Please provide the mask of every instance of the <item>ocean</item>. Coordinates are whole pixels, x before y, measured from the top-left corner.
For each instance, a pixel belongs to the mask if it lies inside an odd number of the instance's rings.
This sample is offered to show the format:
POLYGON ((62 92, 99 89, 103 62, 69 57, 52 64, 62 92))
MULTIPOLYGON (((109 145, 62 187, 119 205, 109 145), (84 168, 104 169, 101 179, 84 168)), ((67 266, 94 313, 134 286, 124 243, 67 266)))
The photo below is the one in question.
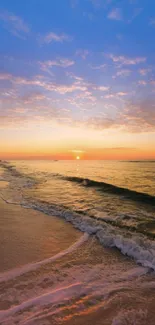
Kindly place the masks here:
POLYGON ((2 217, 0 234, 2 246, 0 253, 1 264, 0 269, 1 300, 5 301, 0 308, 0 324, 91 324, 117 325, 140 324, 155 324, 155 317, 153 307, 155 303, 154 293, 155 283, 154 271, 155 267, 155 161, 47 161, 0 161, 0 183, 5 185, 0 188, 0 197, 4 204, 10 208, 22 209, 21 216, 17 223, 15 215, 8 220, 2 217), (2 258, 2 250, 6 252, 2 258), (28 215, 32 210, 32 217, 28 215), (16 239, 12 240, 15 234, 16 239))

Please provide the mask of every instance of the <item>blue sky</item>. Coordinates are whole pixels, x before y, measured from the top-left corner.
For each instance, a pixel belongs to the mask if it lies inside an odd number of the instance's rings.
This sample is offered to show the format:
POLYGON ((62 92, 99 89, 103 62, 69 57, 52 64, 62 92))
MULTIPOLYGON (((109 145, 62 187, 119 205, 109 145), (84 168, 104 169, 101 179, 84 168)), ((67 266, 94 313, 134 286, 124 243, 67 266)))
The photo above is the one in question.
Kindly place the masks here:
POLYGON ((132 143, 141 133, 141 137, 136 146, 147 145, 148 138, 152 148, 155 141, 155 71, 154 67, 155 55, 155 2, 151 0, 68 0, 29 0, 25 1, 15 0, 0 0, 0 35, 1 41, 0 64, 0 85, 1 89, 0 102, 0 134, 7 145, 10 136, 18 143, 17 139, 20 133, 23 138, 23 144, 26 143, 26 130, 40 130, 48 127, 52 138, 54 129, 57 133, 61 128, 65 130, 74 127, 76 140, 75 147, 79 146, 78 141, 77 131, 82 129, 89 139, 88 132, 100 132, 100 147, 102 144, 101 137, 108 137, 108 146, 116 146, 125 145, 120 135, 124 133, 125 141, 130 134, 132 143), (117 142, 110 139, 113 133, 118 137, 117 142))

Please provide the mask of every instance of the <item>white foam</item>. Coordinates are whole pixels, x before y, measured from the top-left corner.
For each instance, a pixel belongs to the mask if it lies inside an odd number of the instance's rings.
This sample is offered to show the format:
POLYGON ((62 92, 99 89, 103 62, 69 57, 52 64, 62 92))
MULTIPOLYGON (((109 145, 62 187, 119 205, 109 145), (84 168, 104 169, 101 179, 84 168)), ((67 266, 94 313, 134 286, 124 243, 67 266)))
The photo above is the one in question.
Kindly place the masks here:
POLYGON ((4 310, 0 311, 0 319, 1 321, 8 317, 12 316, 13 315, 18 312, 35 305, 45 305, 54 303, 59 302, 59 303, 67 299, 68 300, 72 298, 73 296, 81 295, 82 292, 81 291, 83 287, 82 283, 76 283, 74 284, 69 286, 54 290, 42 295, 28 300, 24 302, 19 305, 13 307, 7 310, 4 310))
POLYGON ((135 261, 145 267, 155 270, 155 242, 151 241, 141 234, 135 233, 121 229, 115 227, 99 220, 91 219, 90 217, 73 214, 67 212, 63 213, 63 217, 68 221, 72 223, 75 227, 90 234, 95 234, 98 239, 103 246, 108 247, 115 247, 120 250, 122 254, 134 258, 135 261))
POLYGON ((114 247, 118 248, 121 252, 123 254, 133 258, 140 264, 146 267, 153 268, 151 269, 155 270, 155 250, 154 243, 148 240, 142 236, 140 235, 128 237, 125 237, 126 234, 115 234, 107 231, 106 234, 103 230, 99 232, 98 231, 97 236, 102 244, 106 246, 114 247))

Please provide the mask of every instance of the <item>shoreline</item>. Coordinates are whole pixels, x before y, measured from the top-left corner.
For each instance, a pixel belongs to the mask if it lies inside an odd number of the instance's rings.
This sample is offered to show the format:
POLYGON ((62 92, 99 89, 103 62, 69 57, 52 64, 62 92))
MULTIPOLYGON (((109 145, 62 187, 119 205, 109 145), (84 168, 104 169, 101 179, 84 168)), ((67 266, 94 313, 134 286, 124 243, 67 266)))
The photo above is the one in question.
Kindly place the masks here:
POLYGON ((40 261, 55 255, 71 246, 73 244, 81 237, 81 232, 77 230, 70 224, 66 224, 65 220, 52 216, 45 215, 44 213, 31 209, 26 209, 20 206, 6 203, 0 198, 0 261, 1 259, 0 268, 0 273, 31 263, 40 261))
MULTIPOLYGON (((78 215, 72 221, 71 216, 67 212, 66 219, 60 218, 52 213, 50 215, 31 208, 28 209, 19 204, 9 204, 11 194, 18 199, 22 187, 24 183, 12 182, 10 188, 10 192, 4 187, 6 184, 2 179, 0 193, 5 196, 9 195, 8 203, 0 199, 0 257, 3 268, 0 272, 0 323, 10 325, 20 324, 29 325, 51 325, 77 325, 93 323, 95 325, 104 325, 127 324, 128 319, 131 319, 133 324, 138 319, 141 325, 154 325, 152 312, 154 303, 152 299, 154 284, 154 277, 147 268, 137 265, 134 260, 124 255, 118 250, 112 248, 105 248, 102 241, 106 239, 106 228, 101 229, 99 224, 94 219, 90 225, 78 215), (77 225, 81 228, 82 232, 76 229, 77 225), (87 233, 83 233, 86 228, 87 233)), ((120 245, 120 236, 116 233, 112 233, 112 238, 117 241, 116 245, 120 245)), ((5 177, 10 183, 10 178, 5 177)), ((107 237, 109 241, 109 231, 107 237)))

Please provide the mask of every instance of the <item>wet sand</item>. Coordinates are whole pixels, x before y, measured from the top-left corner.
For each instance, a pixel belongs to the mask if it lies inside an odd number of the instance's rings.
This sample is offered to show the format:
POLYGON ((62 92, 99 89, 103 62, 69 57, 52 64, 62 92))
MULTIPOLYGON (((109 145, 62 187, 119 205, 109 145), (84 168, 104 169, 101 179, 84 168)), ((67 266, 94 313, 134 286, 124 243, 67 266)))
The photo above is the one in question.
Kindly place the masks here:
MULTIPOLYGON (((7 204, 0 198, 0 272, 7 270, 29 263, 42 260, 52 256, 67 248, 75 242, 81 235, 81 233, 63 220, 53 216, 48 216, 40 212, 30 209, 26 209, 16 205, 11 204, 7 204)), ((2 187, 2 181, 0 184, 2 187)))
POLYGON ((153 276, 149 278, 150 284, 150 289, 148 286, 148 276, 144 268, 136 266, 134 262, 125 257, 120 256, 119 252, 104 248, 98 243, 94 237, 90 237, 84 243, 75 250, 52 262, 42 265, 39 269, 30 271, 22 275, 0 283, 0 293, 1 297, 0 310, 0 324, 4 324, 11 325, 15 324, 34 325, 56 325, 60 324, 65 325, 87 325, 91 324, 98 325, 134 325, 154 325, 154 317, 153 306, 155 302, 152 289, 153 276))

